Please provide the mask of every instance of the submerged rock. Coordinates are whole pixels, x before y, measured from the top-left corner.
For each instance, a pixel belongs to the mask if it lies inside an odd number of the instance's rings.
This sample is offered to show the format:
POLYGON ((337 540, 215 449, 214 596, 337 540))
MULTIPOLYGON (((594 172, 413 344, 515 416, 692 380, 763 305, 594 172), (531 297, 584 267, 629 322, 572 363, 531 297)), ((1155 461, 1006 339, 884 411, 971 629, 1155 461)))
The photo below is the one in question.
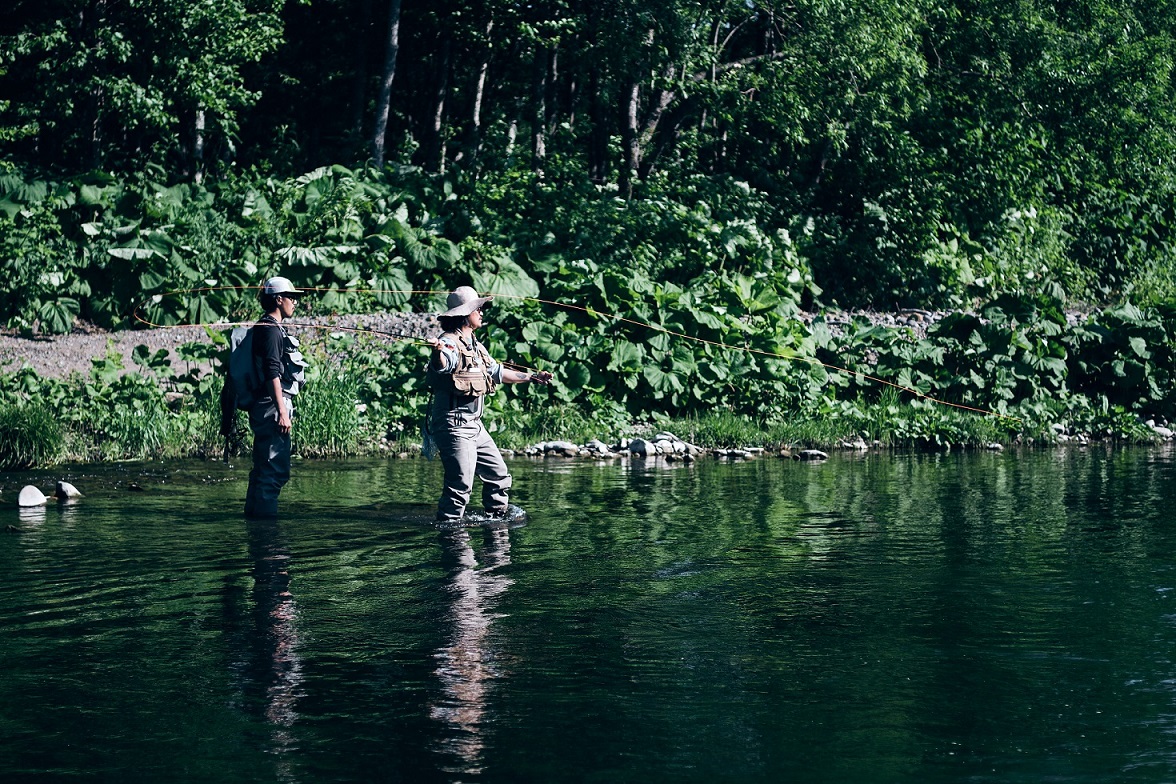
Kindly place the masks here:
POLYGON ((800 451, 799 455, 799 459, 803 461, 822 461, 828 459, 828 455, 820 450, 810 449, 800 451))
POLYGON ((67 482, 57 481, 55 495, 60 500, 76 499, 82 497, 82 493, 74 486, 67 482))
POLYGON ((544 453, 555 453, 567 456, 573 456, 577 454, 579 450, 578 446, 569 441, 560 441, 544 442, 543 447, 544 453))
POLYGON ((18 505, 21 507, 29 507, 42 506, 46 504, 49 499, 39 489, 32 485, 28 485, 21 489, 18 499, 18 505))
POLYGON ((656 453, 656 448, 651 444, 640 438, 636 438, 631 440, 628 445, 628 450, 630 454, 641 457, 645 457, 652 453, 656 453))
POLYGON ((608 455, 612 453, 610 447, 603 442, 597 439, 594 439, 584 444, 583 449, 587 450, 591 452, 604 455, 608 455))

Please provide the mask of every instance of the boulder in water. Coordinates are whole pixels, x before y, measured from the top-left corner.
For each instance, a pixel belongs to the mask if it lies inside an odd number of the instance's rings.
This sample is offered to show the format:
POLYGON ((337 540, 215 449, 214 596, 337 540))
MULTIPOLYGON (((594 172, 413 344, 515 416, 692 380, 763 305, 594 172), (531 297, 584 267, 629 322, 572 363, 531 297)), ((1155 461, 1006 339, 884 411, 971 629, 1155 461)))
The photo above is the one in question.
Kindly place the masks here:
POLYGON ((57 481, 55 494, 57 499, 63 501, 82 497, 82 495, 75 486, 67 482, 61 481, 57 481))
POLYGON ((628 449, 629 453, 635 456, 644 457, 648 456, 651 452, 656 453, 652 445, 648 443, 644 440, 639 438, 635 438, 630 441, 628 445, 628 449))
POLYGON ((39 489, 31 485, 23 487, 20 492, 17 504, 21 507, 29 507, 42 506, 46 504, 48 499, 39 489))

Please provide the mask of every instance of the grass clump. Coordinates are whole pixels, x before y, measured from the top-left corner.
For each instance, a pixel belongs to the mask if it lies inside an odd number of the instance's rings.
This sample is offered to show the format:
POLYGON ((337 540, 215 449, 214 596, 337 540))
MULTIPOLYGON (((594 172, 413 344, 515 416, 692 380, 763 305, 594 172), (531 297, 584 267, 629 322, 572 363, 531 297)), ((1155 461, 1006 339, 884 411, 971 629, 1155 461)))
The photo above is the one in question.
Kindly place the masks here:
POLYGON ((49 409, 36 403, 3 405, 0 409, 0 470, 20 470, 55 462, 63 452, 64 431, 60 423, 49 409))
POLYGON ((360 412, 356 402, 357 385, 354 377, 340 372, 331 372, 314 379, 295 400, 296 419, 295 434, 298 453, 308 457, 323 457, 344 456, 371 450, 370 438, 366 444, 360 444, 361 434, 367 430, 362 427, 360 412))

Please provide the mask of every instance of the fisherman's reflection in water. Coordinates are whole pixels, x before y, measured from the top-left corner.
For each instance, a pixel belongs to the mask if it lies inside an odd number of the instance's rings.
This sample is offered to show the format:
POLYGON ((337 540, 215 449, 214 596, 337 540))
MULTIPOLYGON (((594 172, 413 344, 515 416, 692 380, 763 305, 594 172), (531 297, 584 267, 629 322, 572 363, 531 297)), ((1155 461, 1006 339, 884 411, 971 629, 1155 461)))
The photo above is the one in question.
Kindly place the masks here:
MULTIPOLYGON (((242 660, 238 662, 243 706, 250 713, 256 712, 268 728, 267 750, 278 754, 295 749, 295 738, 291 729, 298 718, 297 702, 303 695, 302 684, 303 680, 297 605, 290 590, 290 553, 282 537, 280 523, 273 519, 256 519, 247 521, 252 581, 252 623, 243 623, 246 642, 241 651, 242 660)), ((284 762, 279 761, 279 776, 284 762)))
POLYGON ((450 599, 448 644, 434 653, 438 663, 435 673, 442 686, 440 698, 430 706, 430 715, 448 728, 437 749, 453 760, 449 773, 476 774, 481 770, 487 724, 486 719, 492 680, 502 675, 490 637, 491 623, 500 616, 494 612, 503 594, 514 582, 499 569, 510 563, 509 529, 482 528, 484 539, 479 562, 472 545, 470 529, 444 529, 441 534, 442 562, 447 571, 445 587, 450 599))

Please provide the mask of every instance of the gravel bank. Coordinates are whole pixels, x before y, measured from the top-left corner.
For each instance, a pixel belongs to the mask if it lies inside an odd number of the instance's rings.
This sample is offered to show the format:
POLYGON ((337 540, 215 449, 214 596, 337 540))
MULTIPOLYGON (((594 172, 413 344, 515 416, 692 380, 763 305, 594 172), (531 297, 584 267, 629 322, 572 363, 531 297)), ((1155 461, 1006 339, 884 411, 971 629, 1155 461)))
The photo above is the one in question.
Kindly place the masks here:
MULTIPOLYGON (((0 372, 10 372, 25 365, 32 367, 40 376, 63 377, 75 372, 85 374, 91 369, 91 359, 104 357, 108 352, 116 352, 122 357, 124 367, 135 368, 130 356, 137 345, 146 345, 152 353, 162 348, 172 352, 173 367, 179 367, 180 361, 173 351, 181 344, 208 339, 203 327, 180 327, 109 332, 86 324, 79 324, 71 334, 26 338, 13 333, 0 333, 0 372)), ((291 333, 338 327, 386 332, 396 335, 423 338, 435 336, 440 330, 433 314, 394 313, 300 318, 296 316, 291 322, 291 333), (316 325, 300 327, 296 324, 316 325)), ((875 325, 908 328, 915 339, 924 336, 929 327, 951 311, 905 310, 894 312, 859 311, 836 311, 823 314, 833 333, 838 335, 854 318, 862 318, 875 325)), ((1066 314, 1072 324, 1081 320, 1082 314, 1074 312, 1066 314)), ((817 314, 805 313, 800 316, 806 323, 810 322, 817 314)))
MULTIPOLYGON (((132 353, 138 345, 146 345, 152 354, 160 349, 170 350, 173 366, 178 369, 183 363, 175 353, 176 348, 185 343, 208 340, 205 328, 188 326, 111 332, 80 323, 71 334, 25 337, 9 332, 0 334, 0 372, 10 372, 27 365, 42 377, 62 378, 74 373, 87 374, 92 366, 91 359, 100 359, 112 351, 121 356, 124 368, 133 369, 132 353)), ((291 333, 297 335, 302 332, 318 331, 332 327, 356 328, 413 337, 431 337, 439 332, 435 316, 428 314, 400 313, 323 317, 297 318, 291 319, 291 333), (316 325, 299 327, 297 323, 316 325)))

